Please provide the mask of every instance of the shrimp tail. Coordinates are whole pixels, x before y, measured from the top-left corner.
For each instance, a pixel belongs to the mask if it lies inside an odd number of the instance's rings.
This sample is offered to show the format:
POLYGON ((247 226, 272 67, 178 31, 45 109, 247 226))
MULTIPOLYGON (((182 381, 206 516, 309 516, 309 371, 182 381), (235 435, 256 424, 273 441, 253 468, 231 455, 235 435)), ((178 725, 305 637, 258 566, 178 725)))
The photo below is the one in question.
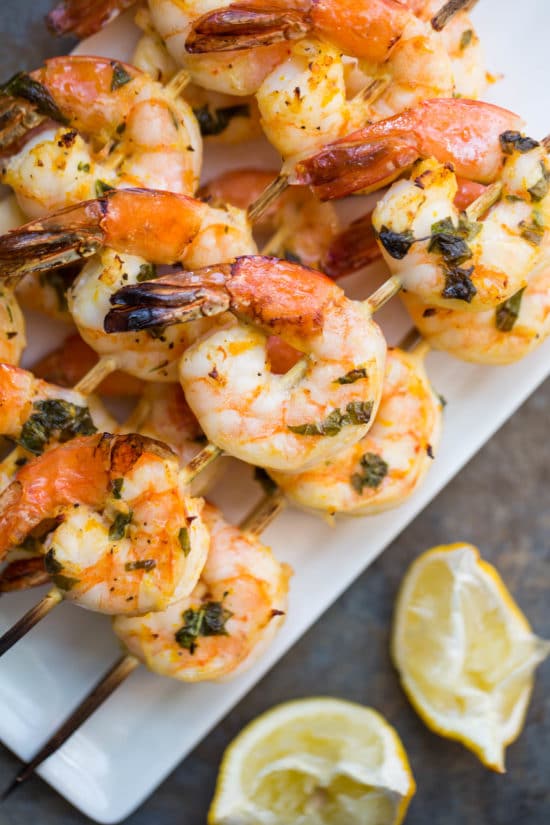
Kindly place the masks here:
POLYGON ((38 273, 60 268, 94 254, 102 246, 104 239, 100 226, 85 228, 79 225, 83 216, 89 216, 89 208, 71 207, 45 219, 29 223, 0 237, 0 279, 11 281, 18 279, 29 273, 38 273), (64 225, 62 217, 69 214, 73 220, 64 225))
POLYGON ((311 186, 317 196, 324 200, 343 197, 359 190, 367 192, 370 188, 377 188, 391 182, 400 174, 411 166, 419 157, 418 149, 409 140, 396 138, 376 141, 361 141, 361 132, 357 132, 345 139, 328 145, 316 154, 297 162, 295 169, 295 183, 311 186))
POLYGON ((321 273, 282 259, 257 255, 239 257, 232 263, 166 276, 155 281, 124 287, 112 296, 111 301, 116 307, 107 314, 104 323, 105 332, 113 332, 142 329, 160 324, 169 324, 187 322, 201 316, 209 317, 230 310, 237 315, 275 334, 292 326, 307 336, 321 331, 326 316, 340 292, 331 280, 321 273))
POLYGON ((61 112, 47 88, 41 83, 26 72, 19 72, 4 84, 0 86, 0 95, 12 98, 21 98, 31 103, 40 114, 64 125, 68 125, 69 121, 61 112))
POLYGON ((311 30, 311 22, 307 15, 297 10, 248 5, 235 3, 227 8, 210 12, 196 20, 186 41, 185 50, 190 53, 201 53, 240 50, 264 46, 304 37, 311 30))
POLYGON ((74 34, 80 40, 97 32, 124 11, 133 5, 137 0, 64 0, 54 7, 45 18, 47 25, 51 32, 57 35, 74 34))
POLYGON ((44 585, 50 581, 49 576, 44 567, 44 558, 41 556, 37 557, 19 559, 8 564, 3 570, 0 575, 0 594, 5 593, 25 590, 44 585))
POLYGON ((345 229, 334 237, 327 251, 321 267, 326 274, 333 279, 337 279, 365 267, 379 259, 381 255, 372 223, 372 211, 355 220, 345 229))
POLYGON ((160 325, 164 326, 193 321, 201 317, 209 317, 227 311, 230 307, 230 296, 225 287, 225 283, 231 272, 231 265, 221 265, 216 267, 209 267, 193 272, 182 272, 163 277, 154 281, 144 282, 121 288, 111 298, 111 303, 116 306, 105 317, 104 328, 106 332, 137 331, 160 325))
POLYGON ((169 192, 137 189, 111 190, 95 199, 62 209, 38 221, 31 222, 0 237, 0 278, 15 278, 33 272, 41 272, 65 266, 73 261, 89 257, 105 245, 117 251, 140 256, 154 263, 172 263, 178 260, 200 229, 204 204, 190 197, 169 192))
POLYGON ((477 2, 477 0, 448 0, 431 19, 431 24, 435 31, 442 31, 449 22, 460 12, 468 12, 477 2))

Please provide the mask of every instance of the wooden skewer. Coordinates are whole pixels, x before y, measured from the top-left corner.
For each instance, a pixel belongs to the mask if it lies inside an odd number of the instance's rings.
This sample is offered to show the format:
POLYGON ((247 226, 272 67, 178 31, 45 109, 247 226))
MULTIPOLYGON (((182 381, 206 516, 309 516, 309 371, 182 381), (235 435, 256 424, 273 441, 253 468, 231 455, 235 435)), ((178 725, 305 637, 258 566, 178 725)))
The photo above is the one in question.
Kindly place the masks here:
POLYGON ((47 615, 61 602, 63 597, 61 591, 54 587, 35 605, 26 613, 10 628, 0 637, 0 656, 2 656, 27 633, 42 619, 47 615))
MULTIPOLYGON (((0 797, 1 801, 5 800, 10 794, 24 783, 44 761, 61 747, 70 737, 106 700, 118 686, 122 684, 141 663, 138 658, 130 654, 124 654, 95 685, 78 706, 47 741, 29 763, 25 763, 0 797)), ((281 511, 285 502, 283 494, 275 487, 273 492, 266 494, 252 511, 243 520, 239 526, 242 531, 254 536, 259 536, 281 511)))

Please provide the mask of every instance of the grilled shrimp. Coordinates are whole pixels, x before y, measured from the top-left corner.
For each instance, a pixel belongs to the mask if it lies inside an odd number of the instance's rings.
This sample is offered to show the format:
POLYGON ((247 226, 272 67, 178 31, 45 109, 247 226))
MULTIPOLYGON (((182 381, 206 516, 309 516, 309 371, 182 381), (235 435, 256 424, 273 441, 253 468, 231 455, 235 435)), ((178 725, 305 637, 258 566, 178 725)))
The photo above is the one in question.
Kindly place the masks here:
POLYGON ((26 331, 24 318, 13 290, 7 282, 0 286, 0 361, 5 363, 18 364, 26 344, 26 331))
POLYGON ((412 293, 403 294, 402 298, 418 330, 433 348, 446 351, 458 358, 468 361, 490 364, 507 364, 520 360, 537 347, 550 335, 550 264, 546 258, 529 274, 526 287, 495 308, 477 313, 444 308, 440 306, 428 306, 412 293))
POLYGON ((432 159, 420 162, 413 168, 411 178, 395 183, 378 203, 373 213, 373 226, 379 240, 384 257, 393 274, 398 276, 404 288, 416 295, 425 303, 477 311, 497 306, 526 285, 529 274, 539 260, 550 222, 550 175, 545 148, 537 142, 513 132, 505 132, 500 138, 507 155, 501 175, 502 197, 480 220, 470 220, 467 213, 459 213, 453 202, 457 189, 456 177, 448 167, 432 159))
POLYGON ((208 531, 201 517, 202 501, 188 497, 174 454, 161 443, 135 434, 114 436, 105 433, 76 438, 47 452, 24 465, 0 498, 0 556, 18 544, 45 521, 51 530, 51 519, 57 523, 43 540, 46 571, 65 597, 83 607, 105 613, 133 615, 161 609, 192 592, 204 564, 209 544, 208 531))
POLYGON ((48 108, 41 100, 36 105, 51 117, 26 139, 22 147, 5 145, 4 131, 0 130, 0 151, 4 156, 2 160, 2 181, 12 187, 24 212, 33 217, 94 197, 109 188, 139 186, 192 194, 198 184, 202 159, 202 143, 198 124, 190 106, 170 88, 166 88, 132 66, 104 58, 81 56, 68 56, 49 59, 43 67, 27 75, 22 73, 4 87, 16 107, 19 97, 36 99, 36 88, 50 104, 48 108))
POLYGON ((367 432, 380 400, 385 354, 385 340, 372 318, 370 306, 347 299, 342 290, 320 273, 283 260, 257 256, 238 258, 234 263, 165 277, 157 281, 121 289, 112 299, 118 306, 105 318, 106 331, 143 329, 155 324, 178 324, 201 313, 212 315, 229 310, 240 319, 204 337, 187 349, 180 362, 180 379, 188 402, 209 440, 231 455, 258 466, 295 471, 311 466, 356 442, 367 432), (305 355, 304 362, 282 377, 271 372, 266 342, 268 334, 276 335, 305 355))
POLYGON ((113 628, 130 653, 136 656, 151 670, 158 674, 190 682, 232 677, 249 667, 264 650, 282 624, 287 604, 288 585, 291 571, 288 565, 279 563, 268 548, 256 537, 229 524, 213 505, 205 504, 203 517, 211 535, 211 545, 200 580, 193 592, 161 613, 153 613, 135 618, 115 617, 113 628))
MULTIPOLYGON (((339 220, 332 204, 322 203, 305 187, 293 187, 285 192, 254 225, 254 230, 261 238, 270 238, 263 247, 263 253, 295 260, 307 266, 317 269, 338 229, 339 220)), ((229 171, 212 180, 199 190, 199 195, 214 206, 228 203, 245 211, 253 203, 277 173, 267 170, 246 168, 229 171)))
POLYGON ((504 156, 499 136, 508 131, 518 132, 522 127, 522 120, 511 112, 488 103, 464 99, 435 99, 427 100, 390 118, 368 125, 325 147, 317 153, 296 163, 292 161, 283 168, 283 173, 289 176, 289 183, 311 185, 322 199, 336 198, 360 191, 372 191, 389 183, 412 166, 420 158, 434 157, 442 163, 452 163, 457 176, 482 183, 491 183, 501 174, 504 156))
POLYGON ((71 33, 80 38, 84 38, 94 34, 123 11, 135 4, 136 0, 61 0, 47 16, 46 19, 49 27, 54 33, 59 35, 71 33))
POLYGON ((318 510, 331 514, 367 515, 398 506, 417 489, 430 466, 439 440, 441 425, 441 401, 431 389, 423 365, 424 348, 421 344, 420 349, 410 355, 399 349, 389 349, 380 406, 372 427, 362 439, 337 455, 310 469, 300 473, 270 472, 271 476, 290 499, 301 507, 318 510))
POLYGON ((14 278, 31 272, 40 273, 74 260, 80 260, 98 253, 84 268, 68 292, 69 309, 83 339, 100 355, 112 357, 119 368, 144 380, 177 381, 176 362, 189 344, 216 322, 203 318, 190 325, 127 336, 106 337, 103 330, 103 320, 110 306, 110 298, 119 287, 155 276, 154 264, 172 264, 180 260, 186 267, 200 267, 257 251, 245 213, 233 207, 216 208, 187 196, 162 191, 121 189, 109 192, 100 198, 71 207, 15 230, 0 238, 0 276, 14 278))

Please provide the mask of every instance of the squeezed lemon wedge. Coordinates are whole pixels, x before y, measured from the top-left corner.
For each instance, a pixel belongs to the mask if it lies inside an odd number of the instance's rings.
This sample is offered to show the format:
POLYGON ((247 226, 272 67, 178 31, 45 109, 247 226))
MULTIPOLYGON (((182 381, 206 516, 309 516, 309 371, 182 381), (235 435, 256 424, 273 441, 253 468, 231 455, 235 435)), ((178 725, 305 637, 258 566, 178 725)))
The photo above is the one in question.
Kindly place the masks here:
POLYGON ((550 643, 535 636, 527 620, 513 599, 495 568, 481 559, 478 550, 470 544, 453 544, 437 547, 422 554, 409 568, 402 583, 396 606, 392 636, 392 657, 405 691, 416 710, 430 728, 441 735, 458 740, 474 752, 487 767, 499 772, 504 771, 505 747, 521 733, 532 688, 535 668, 550 653, 550 643))
POLYGON ((226 750, 222 761, 215 794, 208 816, 208 825, 398 825, 402 820, 415 789, 415 784, 404 749, 396 732, 377 712, 354 703, 330 698, 311 698, 282 704, 262 715, 245 727, 226 750))

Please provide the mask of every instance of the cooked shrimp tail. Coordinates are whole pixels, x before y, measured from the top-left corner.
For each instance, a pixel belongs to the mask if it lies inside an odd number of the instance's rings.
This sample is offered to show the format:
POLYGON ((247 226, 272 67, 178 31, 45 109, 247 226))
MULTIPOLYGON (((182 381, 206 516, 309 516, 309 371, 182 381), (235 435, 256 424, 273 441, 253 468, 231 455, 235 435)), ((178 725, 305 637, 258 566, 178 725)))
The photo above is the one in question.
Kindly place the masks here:
POLYGON ((31 222, 0 237, 0 277, 16 278, 29 273, 43 272, 92 255, 105 245, 116 251, 140 256, 153 263, 171 263, 177 261, 200 228, 205 205, 188 196, 162 191, 139 189, 111 190, 102 196, 58 211, 41 220, 31 222))
POLYGON ((259 47, 304 37, 311 28, 311 22, 306 15, 297 10, 272 7, 268 9, 257 6, 235 3, 226 8, 215 10, 204 15, 195 21, 186 40, 185 47, 187 52, 194 54, 221 51, 232 51, 259 47))
POLYGON ((45 569, 43 556, 27 558, 21 558, 7 564, 0 574, 0 594, 5 593, 25 590, 44 585, 49 582, 49 575, 45 569))
POLYGON ((97 32, 124 11, 134 5, 137 0, 61 0, 46 17, 46 22, 50 31, 57 35, 73 34, 80 39, 87 37, 97 32))

